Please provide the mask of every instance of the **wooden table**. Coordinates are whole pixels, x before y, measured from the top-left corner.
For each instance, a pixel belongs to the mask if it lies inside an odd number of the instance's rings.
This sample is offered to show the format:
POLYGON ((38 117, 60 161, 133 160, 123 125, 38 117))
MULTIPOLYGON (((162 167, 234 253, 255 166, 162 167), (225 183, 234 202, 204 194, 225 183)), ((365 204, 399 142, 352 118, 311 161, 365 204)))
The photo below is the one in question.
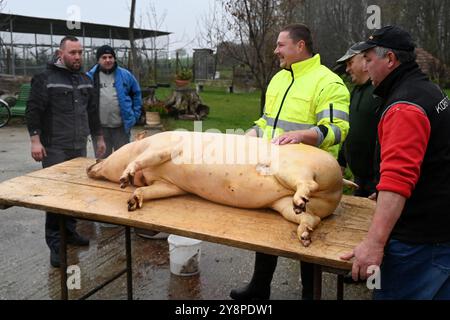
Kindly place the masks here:
MULTIPOLYGON (((340 255, 353 249, 366 235, 376 203, 368 199, 349 196, 343 196, 340 204, 333 215, 325 219, 312 234, 312 244, 307 248, 303 247, 297 238, 297 225, 286 220, 279 214, 271 210, 252 210, 229 207, 210 202, 193 195, 174 197, 145 203, 143 208, 134 212, 127 212, 127 200, 133 188, 121 189, 114 183, 90 179, 86 174, 86 168, 96 160, 83 158, 79 158, 37 171, 0 183, 0 207, 18 206, 54 212, 66 216, 127 226, 126 235, 127 267, 121 274, 126 272, 128 276, 128 297, 132 299, 131 269, 130 226, 151 230, 155 230, 249 250, 262 252, 308 262, 315 264, 315 297, 320 299, 322 270, 338 274, 338 299, 342 297, 343 288, 342 275, 351 270, 351 263, 339 259, 340 255)), ((65 234, 62 232, 61 251, 61 279, 62 297, 67 299, 66 274, 66 253, 65 234)))

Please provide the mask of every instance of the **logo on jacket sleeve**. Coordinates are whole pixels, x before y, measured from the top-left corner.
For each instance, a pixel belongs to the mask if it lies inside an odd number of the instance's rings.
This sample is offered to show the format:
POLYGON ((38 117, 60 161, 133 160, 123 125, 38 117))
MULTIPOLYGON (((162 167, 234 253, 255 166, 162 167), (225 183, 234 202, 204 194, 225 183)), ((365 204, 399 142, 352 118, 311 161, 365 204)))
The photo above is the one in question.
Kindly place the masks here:
POLYGON ((449 99, 450 98, 446 97, 442 100, 441 100, 437 106, 435 106, 436 110, 438 114, 441 112, 445 111, 449 105, 449 99))

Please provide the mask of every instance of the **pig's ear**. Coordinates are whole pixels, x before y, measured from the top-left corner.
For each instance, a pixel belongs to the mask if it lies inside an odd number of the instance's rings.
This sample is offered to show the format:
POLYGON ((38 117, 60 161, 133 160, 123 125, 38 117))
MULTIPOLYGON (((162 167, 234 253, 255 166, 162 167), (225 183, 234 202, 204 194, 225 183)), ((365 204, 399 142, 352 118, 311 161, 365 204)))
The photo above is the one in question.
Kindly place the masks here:
POLYGON ((140 132, 135 134, 134 139, 136 141, 144 139, 146 136, 148 131, 146 130, 144 130, 140 132))
POLYGON ((102 162, 104 159, 97 158, 96 160, 96 164, 102 162))

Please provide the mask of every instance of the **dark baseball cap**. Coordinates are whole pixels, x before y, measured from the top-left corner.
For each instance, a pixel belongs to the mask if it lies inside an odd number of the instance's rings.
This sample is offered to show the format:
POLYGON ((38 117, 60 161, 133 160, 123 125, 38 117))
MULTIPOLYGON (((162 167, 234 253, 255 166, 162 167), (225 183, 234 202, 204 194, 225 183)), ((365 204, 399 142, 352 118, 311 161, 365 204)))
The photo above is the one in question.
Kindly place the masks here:
POLYGON ((370 36, 368 40, 357 46, 352 49, 357 50, 362 52, 367 50, 378 46, 391 49, 405 51, 414 51, 415 45, 410 34, 406 31, 397 26, 386 26, 382 28, 374 31, 374 33, 370 36))

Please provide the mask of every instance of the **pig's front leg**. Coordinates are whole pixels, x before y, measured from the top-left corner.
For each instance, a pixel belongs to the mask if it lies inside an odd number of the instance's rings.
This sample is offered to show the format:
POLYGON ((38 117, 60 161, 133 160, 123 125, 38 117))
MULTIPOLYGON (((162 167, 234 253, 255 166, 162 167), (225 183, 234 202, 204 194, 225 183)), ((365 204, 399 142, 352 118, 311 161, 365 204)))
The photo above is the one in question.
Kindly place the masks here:
POLYGON ((155 199, 165 198, 173 196, 182 195, 187 193, 178 187, 176 185, 161 181, 156 181, 149 186, 141 187, 136 189, 131 196, 128 201, 128 211, 134 211, 137 209, 142 208, 144 201, 155 199))

